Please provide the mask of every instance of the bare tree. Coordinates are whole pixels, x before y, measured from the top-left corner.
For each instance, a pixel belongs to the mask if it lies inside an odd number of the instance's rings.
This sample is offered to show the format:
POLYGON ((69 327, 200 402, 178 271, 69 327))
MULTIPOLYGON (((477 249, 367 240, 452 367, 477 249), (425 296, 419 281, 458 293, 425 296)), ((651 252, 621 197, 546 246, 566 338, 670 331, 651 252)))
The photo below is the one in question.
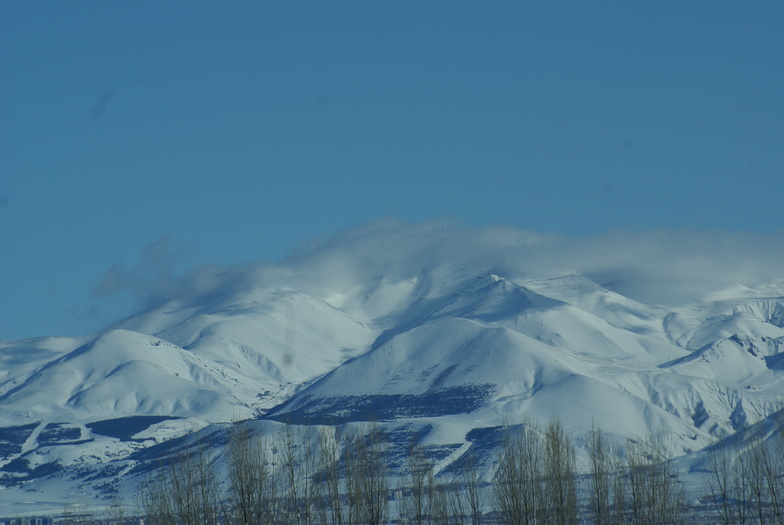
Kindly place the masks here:
POLYGON ((718 447, 710 451, 710 474, 706 478, 706 484, 710 494, 714 506, 720 517, 724 525, 731 525, 735 524, 732 493, 731 468, 732 463, 725 447, 718 447))
POLYGON ((578 509, 577 504, 575 472, 575 449, 561 424, 558 420, 554 420, 549 423, 544 436, 544 485, 543 494, 546 511, 543 516, 545 523, 551 523, 561 525, 577 524, 577 513, 578 509))
POLYGON ((452 525, 469 525, 471 522, 470 508, 468 502, 468 496, 467 489, 462 479, 462 476, 455 476, 452 481, 451 485, 445 492, 447 503, 449 520, 447 521, 452 525))
POLYGON ((404 522, 414 525, 422 525, 425 521, 427 498, 427 486, 428 474, 432 466, 427 457, 424 450, 413 442, 408 447, 406 476, 401 484, 401 490, 404 494, 404 498, 398 506, 400 517, 404 522))
POLYGON ((517 428, 506 428, 502 450, 493 485, 494 506, 501 516, 504 523, 511 525, 536 525, 543 497, 541 482, 542 476, 542 447, 538 431, 531 422, 526 420, 517 428))
POLYGON ((646 441, 628 441, 627 446, 627 460, 631 502, 631 519, 633 524, 658 525, 671 525, 680 523, 684 520, 685 494, 682 487, 677 480, 677 476, 673 471, 665 442, 659 436, 646 441))
POLYGON ((347 441, 344 457, 345 470, 347 481, 346 486, 349 523, 360 523, 370 525, 379 525, 386 520, 388 513, 388 505, 389 491, 387 475, 388 471, 385 454, 385 448, 380 429, 374 423, 369 429, 362 427, 352 436, 347 441))
POLYGON ((251 433, 247 425, 235 425, 231 433, 227 449, 227 462, 231 507, 236 521, 242 525, 267 525, 275 522, 277 511, 277 478, 270 459, 266 440, 251 433))
POLYGON ((117 492, 111 496, 108 507, 105 513, 105 520, 108 525, 123 525, 126 517, 127 517, 125 505, 122 497, 117 492))
POLYGON ((748 477, 750 493, 752 499, 755 516, 759 525, 764 525, 768 522, 767 495, 766 485, 764 477, 765 469, 763 465, 766 460, 767 453, 760 441, 757 441, 751 445, 746 453, 748 462, 748 477))
POLYGON ((141 502, 147 517, 147 522, 156 525, 211 525, 217 523, 219 518, 221 497, 219 492, 218 479, 203 448, 194 446, 183 451, 161 465, 156 474, 144 483, 141 493, 141 502))
POLYGON ((83 493, 69 497, 65 504, 63 512, 63 519, 62 523, 65 525, 81 525, 94 520, 94 510, 88 501, 87 496, 83 493))
POLYGON ((626 457, 627 461, 626 468, 628 476, 628 487, 630 510, 630 520, 633 525, 644 525, 646 517, 646 510, 650 504, 647 500, 646 483, 646 472, 647 464, 646 457, 643 450, 643 445, 636 441, 627 440, 626 453, 626 457))
POLYGON ((322 429, 319 438, 318 472, 315 478, 317 489, 316 495, 319 502, 317 506, 320 522, 338 525, 354 523, 359 519, 359 504, 360 498, 354 492, 359 485, 350 481, 350 473, 357 473, 360 469, 355 463, 358 458, 348 450, 354 438, 343 436, 347 443, 342 440, 338 439, 337 433, 322 429))
POLYGON ((436 477, 432 469, 427 472, 427 502, 428 514, 430 518, 430 523, 434 525, 448 525, 449 517, 449 507, 445 487, 436 477))
POLYGON ((613 452, 609 457, 610 470, 612 473, 611 481, 612 489, 611 514, 611 521, 612 525, 622 525, 627 522, 626 518, 627 512, 627 492, 628 486, 626 474, 626 466, 619 449, 615 448, 613 452))
POLYGON ((710 453, 710 473, 706 479, 706 484, 712 499, 714 507, 725 525, 746 525, 748 518, 748 506, 749 490, 746 470, 747 466, 745 455, 741 454, 730 454, 725 446, 715 446, 710 453))
POLYGON ((284 440, 282 447, 282 464, 285 492, 286 511, 288 516, 286 523, 302 525, 310 525, 313 521, 313 506, 316 498, 314 479, 316 464, 316 456, 313 450, 313 441, 308 432, 300 432, 299 439, 294 438, 294 425, 286 424, 284 440))
POLYGON ((782 476, 784 472, 784 436, 782 436, 781 428, 777 426, 775 433, 769 445, 770 449, 767 455, 768 460, 765 464, 765 476, 769 498, 769 505, 774 523, 778 525, 784 525, 784 479, 782 476))
POLYGON ((749 467, 747 457, 743 454, 737 454, 731 470, 731 483, 732 491, 736 498, 737 504, 734 509, 738 525, 744 525, 751 520, 750 493, 748 478, 749 467))
POLYGON ((780 410, 773 416, 774 426, 773 443, 774 467, 773 472, 775 479, 771 481, 776 487, 776 511, 775 516, 778 524, 784 524, 784 411, 780 410))
POLYGON ((462 485, 470 514, 469 515, 471 525, 481 525, 482 519, 482 514, 485 502, 485 497, 480 484, 480 473, 478 461, 475 454, 469 450, 467 457, 467 465, 461 476, 462 480, 462 485))
POLYGON ((665 525, 676 525, 685 521, 685 515, 686 500, 684 488, 678 480, 678 475, 673 469, 672 458, 668 451, 669 447, 661 435, 652 439, 653 447, 653 461, 655 513, 660 519, 654 523, 665 525))
POLYGON ((612 485, 611 481, 610 458, 611 453, 600 429, 594 425, 591 429, 588 442, 588 449, 591 472, 591 508, 595 525, 610 525, 612 521, 611 491, 612 485))
POLYGON ((784 436, 779 413, 772 417, 773 431, 769 436, 757 435, 745 444, 745 450, 733 454, 725 447, 715 446, 710 455, 710 472, 706 484, 713 501, 714 507, 725 525, 730 523, 743 525, 755 522, 761 525, 772 523, 784 525, 784 456, 784 436))
POLYGON ((769 443, 761 437, 752 442, 745 454, 746 469, 749 491, 752 501, 753 511, 759 524, 774 523, 780 524, 784 522, 784 481, 782 474, 784 466, 784 438, 781 434, 781 430, 777 428, 776 433, 769 443))

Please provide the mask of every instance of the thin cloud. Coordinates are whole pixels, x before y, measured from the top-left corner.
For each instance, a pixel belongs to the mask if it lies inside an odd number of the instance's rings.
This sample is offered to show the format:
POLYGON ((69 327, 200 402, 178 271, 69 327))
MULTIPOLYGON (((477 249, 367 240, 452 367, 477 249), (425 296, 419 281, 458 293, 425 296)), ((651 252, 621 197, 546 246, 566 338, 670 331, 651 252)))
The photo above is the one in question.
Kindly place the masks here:
POLYGON ((464 271, 467 278, 483 272, 493 272, 511 279, 543 278, 575 273, 584 275, 602 284, 610 285, 638 298, 666 304, 676 304, 701 299, 714 292, 733 285, 756 286, 784 278, 784 232, 770 234, 661 230, 642 232, 616 231, 588 237, 574 238, 502 226, 470 228, 453 221, 434 220, 416 224, 408 224, 392 219, 385 219, 304 246, 285 261, 285 265, 296 273, 318 275, 325 284, 347 284, 382 278, 402 278, 437 268, 453 268, 455 272, 464 271))
POLYGON ((454 220, 442 219, 410 224, 390 217, 306 243, 277 264, 261 263, 235 267, 198 265, 183 273, 176 273, 178 261, 172 238, 165 237, 145 247, 139 265, 129 268, 119 263, 109 269, 92 293, 98 300, 124 293, 139 298, 148 306, 165 301, 221 296, 250 288, 293 289, 323 297, 341 293, 359 293, 382 280, 400 280, 430 275, 436 288, 441 282, 450 286, 474 280, 479 275, 494 273, 513 280, 537 279, 570 274, 581 274, 633 298, 663 305, 678 305, 702 300, 726 288, 739 285, 751 287, 784 280, 784 233, 764 234, 659 230, 644 232, 615 231, 589 237, 573 238, 504 226, 468 227, 454 220))
POLYGON ((155 303, 175 297, 183 292, 187 287, 187 277, 176 274, 176 269, 180 262, 181 256, 172 237, 167 235, 144 247, 140 262, 134 266, 128 267, 121 263, 111 266, 92 291, 92 297, 98 299, 104 299, 123 294, 142 299, 146 303, 155 303))

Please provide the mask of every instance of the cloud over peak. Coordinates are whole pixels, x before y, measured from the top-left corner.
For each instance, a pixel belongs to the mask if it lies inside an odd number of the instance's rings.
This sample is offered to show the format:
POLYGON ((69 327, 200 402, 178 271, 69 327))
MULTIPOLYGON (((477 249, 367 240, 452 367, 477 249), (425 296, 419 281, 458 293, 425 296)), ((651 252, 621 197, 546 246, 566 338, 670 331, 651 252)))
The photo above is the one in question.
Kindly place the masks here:
POLYGON ((427 273, 445 272, 457 278, 472 278, 485 273, 494 273, 514 280, 552 277, 569 274, 581 274, 637 299, 668 305, 699 301, 731 286, 753 287, 784 280, 784 233, 759 234, 713 231, 656 230, 644 232, 612 231, 597 235, 577 238, 542 233, 506 226, 469 227, 453 219, 438 219, 409 224, 394 218, 383 218, 364 225, 305 243, 278 263, 258 263, 234 267, 198 265, 183 273, 177 273, 173 239, 165 237, 145 248, 140 265, 132 268, 116 265, 109 269, 94 291, 94 297, 104 298, 123 293, 138 297, 149 306, 153 303, 208 294, 214 296, 260 286, 300 288, 316 295, 332 293, 342 288, 364 286, 382 279, 404 279, 427 273))

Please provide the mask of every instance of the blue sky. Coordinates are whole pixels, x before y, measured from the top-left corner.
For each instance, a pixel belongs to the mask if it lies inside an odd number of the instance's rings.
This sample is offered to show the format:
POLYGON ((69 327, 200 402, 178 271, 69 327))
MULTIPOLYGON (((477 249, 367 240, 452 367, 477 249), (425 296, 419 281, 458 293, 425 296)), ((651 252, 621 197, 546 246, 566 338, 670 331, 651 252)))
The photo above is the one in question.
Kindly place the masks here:
POLYGON ((584 239, 612 230, 645 232, 654 229, 772 233, 782 231, 781 199, 784 194, 784 72, 784 4, 772 1, 608 2, 363 2, 0 2, 0 339, 81 334, 99 329, 140 306, 134 292, 112 284, 112 277, 159 271, 174 275, 198 264, 231 264, 262 260, 277 261, 302 243, 390 215, 411 223, 448 216, 474 228, 497 224, 584 239))

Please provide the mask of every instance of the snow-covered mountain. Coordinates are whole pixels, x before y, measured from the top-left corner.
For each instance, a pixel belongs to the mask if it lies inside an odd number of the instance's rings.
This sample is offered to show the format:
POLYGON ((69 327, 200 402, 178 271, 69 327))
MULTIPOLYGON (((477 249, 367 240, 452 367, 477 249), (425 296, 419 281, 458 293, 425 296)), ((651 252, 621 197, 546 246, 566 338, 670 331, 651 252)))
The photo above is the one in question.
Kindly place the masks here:
POLYGON ((766 418, 781 408, 784 380, 784 279, 755 271, 756 281, 734 281, 726 272, 706 285, 679 287, 673 301, 644 299, 665 297, 675 277, 665 270, 641 271, 627 260, 615 267, 579 261, 597 261, 585 245, 567 257, 554 239, 512 229, 463 230, 446 236, 439 225, 382 221, 306 247, 280 264, 195 272, 188 290, 100 332, 85 337, 0 341, 0 483, 0 515, 24 501, 59 506, 76 492, 104 491, 120 482, 132 484, 136 465, 153 457, 158 443, 202 429, 206 434, 230 421, 250 418, 303 425, 337 425, 366 420, 426 429, 423 442, 467 450, 476 432, 526 417, 543 422, 557 417, 578 440, 595 424, 615 439, 667 432, 674 455, 690 454, 766 418), (573 267, 552 255, 547 250, 572 261, 573 267), (693 297, 684 302, 683 288, 693 297))

